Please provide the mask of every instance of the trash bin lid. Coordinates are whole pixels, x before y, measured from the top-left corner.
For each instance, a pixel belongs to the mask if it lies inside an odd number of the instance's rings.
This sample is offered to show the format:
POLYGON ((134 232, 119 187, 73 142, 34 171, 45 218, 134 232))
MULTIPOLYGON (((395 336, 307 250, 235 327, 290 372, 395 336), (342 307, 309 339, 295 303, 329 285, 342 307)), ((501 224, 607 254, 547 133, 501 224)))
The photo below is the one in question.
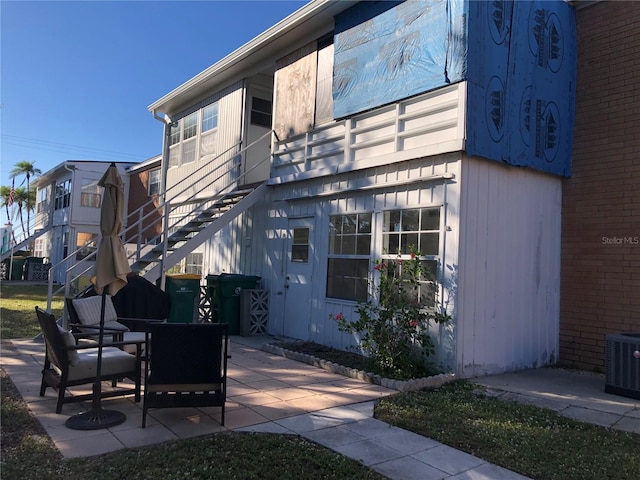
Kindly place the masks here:
POLYGON ((170 277, 175 279, 190 280, 200 280, 201 276, 197 274, 167 274, 167 277, 170 277))

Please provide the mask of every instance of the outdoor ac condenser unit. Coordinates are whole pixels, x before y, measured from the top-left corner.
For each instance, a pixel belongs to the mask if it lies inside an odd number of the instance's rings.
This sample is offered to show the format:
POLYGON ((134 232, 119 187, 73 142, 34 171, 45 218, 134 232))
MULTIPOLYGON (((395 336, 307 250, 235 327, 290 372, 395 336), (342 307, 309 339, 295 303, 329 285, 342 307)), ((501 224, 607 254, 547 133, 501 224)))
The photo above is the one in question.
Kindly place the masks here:
POLYGON ((606 336, 606 375, 605 392, 633 398, 640 399, 640 333, 620 333, 616 334, 611 334, 606 336))

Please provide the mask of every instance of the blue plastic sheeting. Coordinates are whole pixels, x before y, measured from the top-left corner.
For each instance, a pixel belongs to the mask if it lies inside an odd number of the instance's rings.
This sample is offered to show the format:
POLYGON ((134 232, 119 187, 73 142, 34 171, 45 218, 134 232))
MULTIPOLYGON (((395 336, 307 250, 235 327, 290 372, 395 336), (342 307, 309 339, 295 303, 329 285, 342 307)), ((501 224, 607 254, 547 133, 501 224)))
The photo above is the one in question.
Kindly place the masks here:
POLYGON ((461 0, 435 0, 431 1, 408 1, 397 5, 393 2, 362 2, 340 14, 335 18, 333 95, 334 101, 334 118, 340 118, 386 104, 454 82, 462 80, 465 72, 466 42, 464 14, 465 2, 461 0))
POLYGON ((527 1, 412 0, 398 4, 394 2, 361 2, 336 17, 333 95, 334 101, 334 118, 342 118, 467 79, 467 130, 466 150, 469 155, 476 155, 518 166, 524 166, 559 175, 569 176, 575 108, 576 47, 575 11, 564 0, 527 1))
POLYGON ((470 155, 476 155, 518 166, 524 166, 563 176, 570 175, 571 155, 575 111, 576 35, 574 10, 564 1, 470 2, 469 23, 467 130, 466 152, 470 155))

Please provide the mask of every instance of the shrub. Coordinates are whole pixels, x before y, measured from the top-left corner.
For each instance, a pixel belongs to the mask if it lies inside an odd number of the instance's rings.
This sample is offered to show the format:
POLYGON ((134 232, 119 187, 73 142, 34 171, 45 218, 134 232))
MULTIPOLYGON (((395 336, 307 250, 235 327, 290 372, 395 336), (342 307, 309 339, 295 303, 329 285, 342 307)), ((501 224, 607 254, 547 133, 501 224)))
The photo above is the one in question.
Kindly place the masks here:
POLYGON ((436 305, 434 301, 437 291, 437 286, 425 265, 420 259, 420 252, 412 251, 409 259, 379 260, 374 261, 374 274, 371 278, 379 277, 379 281, 369 285, 372 295, 367 301, 358 303, 356 320, 349 320, 341 313, 331 316, 337 323, 340 331, 356 334, 359 339, 357 347, 371 358, 377 370, 396 378, 414 378, 428 375, 427 358, 435 352, 435 346, 429 334, 429 327, 432 322, 439 324, 450 321, 450 315, 436 305))

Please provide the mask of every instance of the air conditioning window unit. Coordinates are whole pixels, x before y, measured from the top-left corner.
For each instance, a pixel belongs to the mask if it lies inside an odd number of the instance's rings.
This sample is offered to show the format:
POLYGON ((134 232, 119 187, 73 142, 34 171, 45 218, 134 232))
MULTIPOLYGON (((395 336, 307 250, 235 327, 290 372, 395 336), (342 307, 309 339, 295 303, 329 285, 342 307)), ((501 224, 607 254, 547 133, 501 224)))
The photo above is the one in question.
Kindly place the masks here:
POLYGON ((640 333, 620 333, 616 334, 611 334, 606 336, 606 375, 605 392, 633 398, 640 399, 640 333))

